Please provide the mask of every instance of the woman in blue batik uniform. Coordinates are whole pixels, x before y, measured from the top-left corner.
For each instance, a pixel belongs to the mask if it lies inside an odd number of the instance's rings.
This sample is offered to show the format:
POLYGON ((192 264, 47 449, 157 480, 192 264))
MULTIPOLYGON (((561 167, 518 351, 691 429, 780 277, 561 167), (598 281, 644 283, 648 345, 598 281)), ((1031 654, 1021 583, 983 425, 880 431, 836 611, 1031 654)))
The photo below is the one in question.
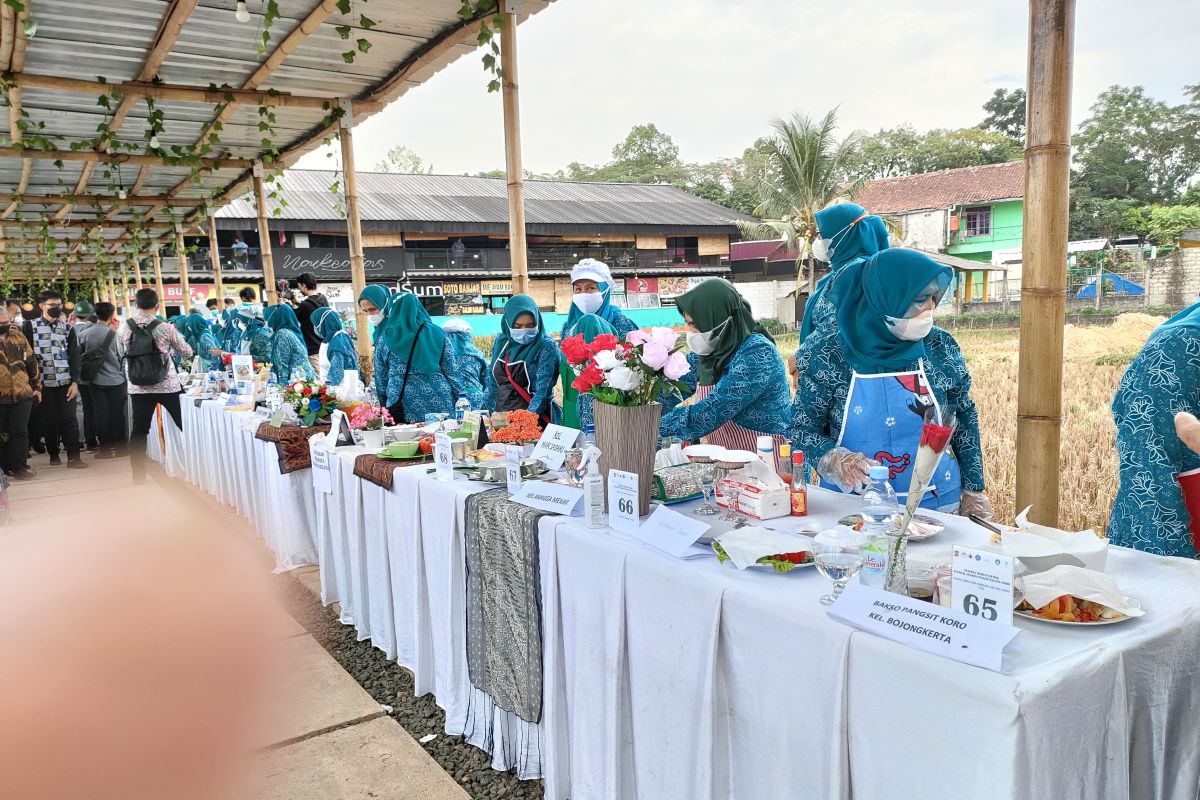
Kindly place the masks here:
POLYGON ((797 355, 799 383, 793 406, 793 447, 804 452, 821 476, 822 487, 851 492, 865 485, 871 464, 888 465, 893 487, 901 498, 907 495, 925 413, 930 406, 958 420, 950 448, 935 471, 931 492, 921 502, 922 507, 988 518, 993 512, 985 493, 977 409, 969 395, 971 378, 957 343, 949 333, 933 326, 933 311, 951 282, 952 271, 915 250, 891 249, 848 266, 831 289, 839 326, 818 331, 803 343, 797 355))
POLYGON ((265 313, 265 321, 272 331, 269 358, 275 378, 281 385, 290 382, 298 369, 306 380, 316 380, 316 374, 309 361, 299 322, 291 306, 285 303, 267 306, 265 313))
MULTIPOLYGON (((1119 462, 1119 488, 1108 526, 1109 539, 1115 544, 1159 554, 1195 558, 1200 552, 1200 520, 1189 514, 1188 494, 1199 489, 1191 482, 1199 478, 1186 475, 1200 469, 1200 457, 1177 438, 1174 417, 1179 412, 1196 413, 1200 408, 1200 303, 1182 311, 1158 328, 1126 370, 1112 405, 1119 462), (1182 475, 1189 492, 1185 493, 1176 477, 1182 475)), ((1200 508, 1200 503, 1192 502, 1191 508, 1200 508)))
POLYGON ((177 328, 200 361, 204 371, 220 369, 220 353, 221 349, 210 327, 201 315, 193 313, 182 317, 178 323, 177 328), (212 350, 217 350, 215 356, 212 350))
POLYGON ((354 343, 345 330, 338 312, 328 307, 319 307, 313 311, 312 320, 315 333, 321 339, 324 358, 319 361, 325 368, 324 379, 328 385, 337 386, 343 382, 345 370, 359 370, 359 362, 354 343))
MULTIPOLYGON (((480 398, 478 394, 469 392, 462 380, 462 370, 443 330, 433 322, 417 297, 406 291, 391 296, 386 302, 382 318, 376 325, 376 339, 374 363, 374 386, 380 404, 387 408, 396 422, 423 422, 427 413, 452 414, 457 397, 463 393, 476 408, 480 398)), ((360 297, 360 308, 365 300, 375 307, 382 299, 375 290, 383 287, 367 287, 360 297)))
POLYGON ((758 435, 775 435, 782 444, 790 426, 790 399, 784 362, 768 333, 753 318, 749 305, 728 281, 710 278, 677 298, 676 304, 689 327, 688 347, 696 358, 696 403, 678 406, 663 415, 659 434, 694 441, 706 436, 709 443, 732 449, 754 450, 758 435))
POLYGON ((547 333, 536 302, 528 295, 518 294, 509 299, 504 308, 500 334, 495 338, 483 408, 498 412, 526 409, 538 414, 543 424, 560 422, 562 412, 553 400, 554 385, 558 377, 560 357, 559 347, 547 333))
POLYGON ((250 354, 257 362, 264 363, 270 362, 272 341, 271 334, 263 317, 261 307, 252 303, 244 303, 239 307, 238 320, 243 325, 241 337, 238 342, 238 349, 241 354, 250 354))
POLYGON ((816 212, 815 217, 818 228, 818 238, 812 243, 813 254, 819 261, 829 262, 830 272, 820 280, 806 303, 800 333, 802 341, 815 331, 836 326, 836 311, 829 295, 831 287, 849 264, 868 258, 888 248, 888 236, 886 226, 878 216, 871 215, 861 206, 854 203, 839 203, 816 212))
POLYGON ((487 379, 488 358, 474 345, 471 325, 464 319, 454 318, 445 322, 442 327, 459 362, 464 386, 470 391, 482 396, 487 379))

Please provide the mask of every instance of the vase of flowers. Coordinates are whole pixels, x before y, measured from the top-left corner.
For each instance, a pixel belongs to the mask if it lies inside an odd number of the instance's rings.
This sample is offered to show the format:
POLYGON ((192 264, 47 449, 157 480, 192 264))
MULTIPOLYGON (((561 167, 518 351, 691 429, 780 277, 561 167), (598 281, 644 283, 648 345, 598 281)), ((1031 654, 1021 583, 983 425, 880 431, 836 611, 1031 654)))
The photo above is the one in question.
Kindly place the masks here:
POLYGON ((387 409, 377 405, 363 403, 355 406, 351 412, 349 422, 351 429, 361 434, 363 446, 375 450, 383 449, 384 441, 384 426, 393 424, 392 418, 387 409))
POLYGON ((325 386, 316 381, 297 381, 285 386, 282 392, 283 402, 293 406, 303 426, 312 426, 329 417, 335 407, 334 398, 325 386))
POLYGON ((615 335, 602 334, 587 344, 579 334, 562 341, 562 352, 577 376, 571 386, 582 394, 592 394, 597 446, 601 450, 600 467, 603 472, 614 468, 639 475, 639 515, 645 515, 649 509, 662 406, 657 400, 665 393, 681 395, 687 387, 679 381, 689 370, 680 335, 669 328, 656 327, 631 332, 622 344, 615 335))

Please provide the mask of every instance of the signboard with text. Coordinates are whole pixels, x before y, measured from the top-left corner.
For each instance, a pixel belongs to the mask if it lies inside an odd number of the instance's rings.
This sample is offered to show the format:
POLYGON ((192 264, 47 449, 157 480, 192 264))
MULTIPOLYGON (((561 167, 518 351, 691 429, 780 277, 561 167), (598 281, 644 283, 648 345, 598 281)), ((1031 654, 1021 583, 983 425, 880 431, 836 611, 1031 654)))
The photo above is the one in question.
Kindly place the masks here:
POLYGON ((655 277, 646 278, 638 277, 625 279, 625 290, 626 294, 654 294, 659 292, 659 279, 655 277))
POLYGON ((513 284, 511 280, 484 280, 480 282, 480 293, 485 296, 494 295, 509 295, 513 294, 513 284))
MULTIPOLYGON (((277 278, 294 278, 305 271, 314 274, 319 281, 348 281, 350 273, 350 258, 348 249, 338 248, 275 248, 272 255, 277 278)), ((385 278, 395 279, 404 275, 404 248, 370 248, 364 252, 364 270, 368 283, 385 278)))

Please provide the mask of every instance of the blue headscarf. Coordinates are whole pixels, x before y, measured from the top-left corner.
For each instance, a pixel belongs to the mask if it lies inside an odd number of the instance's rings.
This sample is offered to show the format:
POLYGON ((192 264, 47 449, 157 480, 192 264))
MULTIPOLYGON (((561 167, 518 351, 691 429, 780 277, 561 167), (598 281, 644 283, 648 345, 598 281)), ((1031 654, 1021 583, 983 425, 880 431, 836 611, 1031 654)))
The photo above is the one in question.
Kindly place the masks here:
POLYGON ((951 281, 954 272, 919 251, 897 248, 883 251, 865 260, 860 260, 848 265, 832 288, 831 297, 836 307, 839 337, 844 357, 856 372, 874 374, 905 369, 925 355, 924 341, 904 341, 895 336, 884 317, 905 318, 912 305, 929 285, 936 282, 939 300, 951 281))
POLYGON ((542 348, 547 345, 554 347, 554 343, 547 333, 536 301, 528 295, 518 294, 511 297, 507 302, 504 309, 500 332, 494 341, 492 358, 489 367, 489 374, 494 374, 495 365, 504 355, 512 362, 523 361, 530 364, 534 361, 542 348), (511 336, 511 327, 518 317, 526 313, 532 314, 539 334, 530 342, 520 345, 511 336))
POLYGON ((191 313, 178 319, 176 327, 194 352, 201 352, 201 337, 208 327, 205 319, 199 314, 191 313))
POLYGON ((357 354, 353 342, 344 327, 338 313, 329 307, 319 307, 311 314, 315 333, 327 344, 327 356, 332 363, 334 354, 344 353, 357 363, 357 354))
POLYGON ((802 339, 808 336, 814 328, 813 312, 819 299, 829 293, 831 286, 847 265, 853 261, 868 258, 889 248, 887 228, 880 217, 868 214, 862 206, 854 203, 837 203, 814 213, 820 237, 829 240, 830 272, 818 282, 806 306, 800 332, 802 339))
MULTIPOLYGON (((357 300, 368 299, 382 314, 386 314, 393 292, 386 286, 374 284, 365 287, 357 300)), ((382 330, 382 325, 375 325, 372 335, 372 344, 377 343, 382 330)), ((364 332, 359 332, 359 335, 364 335, 364 332)))
POLYGON ((1178 327, 1191 327, 1200 328, 1200 302, 1182 310, 1170 318, 1155 330, 1153 335, 1171 328, 1178 327))
POLYGON ((221 342, 222 349, 226 352, 237 352, 242 336, 242 332, 238 324, 238 318, 236 309, 227 309, 222 312, 222 317, 224 321, 224 326, 222 331, 221 342))
POLYGON ((298 336, 302 336, 302 330, 299 325, 299 321, 290 305, 282 303, 268 306, 265 311, 264 318, 267 325, 276 333, 282 330, 290 330, 298 336))

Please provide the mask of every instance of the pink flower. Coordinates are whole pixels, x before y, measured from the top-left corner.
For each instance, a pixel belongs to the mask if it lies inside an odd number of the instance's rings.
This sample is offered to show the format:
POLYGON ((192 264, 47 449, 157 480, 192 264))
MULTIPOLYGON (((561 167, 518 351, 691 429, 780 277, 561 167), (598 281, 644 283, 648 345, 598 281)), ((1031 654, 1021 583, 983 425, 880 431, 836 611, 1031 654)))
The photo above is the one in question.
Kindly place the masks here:
POLYGON ((650 368, 656 370, 662 369, 669 359, 670 353, 667 348, 653 341, 650 341, 643 345, 642 354, 642 361, 650 368))
POLYGON ((638 329, 627 334, 625 338, 626 342, 631 345, 645 344, 646 342, 650 341, 650 332, 645 329, 638 329))
POLYGON ((685 355, 680 352, 675 352, 670 355, 665 364, 664 369, 664 373, 669 380, 678 380, 688 373, 690 369, 690 365, 685 355))
POLYGON ((674 348, 679 338, 679 334, 670 328, 664 327, 652 327, 649 332, 649 342, 660 346, 669 351, 674 348))

